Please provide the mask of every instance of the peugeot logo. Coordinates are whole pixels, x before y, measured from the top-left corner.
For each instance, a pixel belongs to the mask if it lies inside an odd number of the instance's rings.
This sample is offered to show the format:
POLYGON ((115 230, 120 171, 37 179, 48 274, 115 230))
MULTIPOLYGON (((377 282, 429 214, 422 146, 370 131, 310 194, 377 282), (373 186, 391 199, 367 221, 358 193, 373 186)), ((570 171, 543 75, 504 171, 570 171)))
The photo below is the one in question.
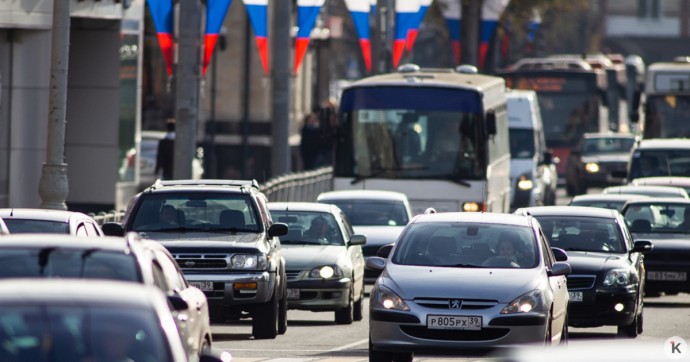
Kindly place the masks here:
POLYGON ((183 264, 187 267, 191 267, 190 268, 195 266, 197 264, 193 261, 187 261, 183 264))
POLYGON ((460 309, 462 305, 462 300, 458 299, 454 299, 449 301, 449 308, 452 309, 460 309))

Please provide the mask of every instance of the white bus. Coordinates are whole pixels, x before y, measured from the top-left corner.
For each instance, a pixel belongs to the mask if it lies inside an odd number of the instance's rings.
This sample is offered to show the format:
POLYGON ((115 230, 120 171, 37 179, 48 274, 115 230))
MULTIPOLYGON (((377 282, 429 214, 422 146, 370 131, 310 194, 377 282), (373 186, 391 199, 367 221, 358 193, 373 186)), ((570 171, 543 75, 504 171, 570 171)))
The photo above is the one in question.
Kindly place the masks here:
POLYGON ((690 58, 682 57, 673 62, 665 62, 653 63, 648 67, 645 88, 644 122, 642 126, 643 138, 647 139, 656 138, 690 138, 690 58))
POLYGON ((510 201, 510 158, 505 85, 503 78, 476 74, 459 73, 452 70, 427 70, 411 65, 400 67, 399 72, 366 78, 353 83, 343 91, 340 104, 338 133, 334 166, 334 190, 375 189, 397 191, 407 195, 414 213, 418 214, 432 206, 437 212, 452 211, 479 211, 508 212, 510 201))

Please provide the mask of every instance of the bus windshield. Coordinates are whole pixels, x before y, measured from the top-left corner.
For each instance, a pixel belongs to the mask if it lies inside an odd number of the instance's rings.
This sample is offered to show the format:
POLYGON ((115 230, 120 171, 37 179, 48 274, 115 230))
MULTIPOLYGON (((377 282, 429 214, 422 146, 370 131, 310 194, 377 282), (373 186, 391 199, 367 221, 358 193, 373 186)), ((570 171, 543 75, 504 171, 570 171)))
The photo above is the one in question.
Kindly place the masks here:
POLYGON ((441 179, 461 182, 465 180, 479 180, 486 176, 486 158, 483 118, 476 93, 449 88, 426 87, 420 92, 420 88, 402 87, 362 87, 344 95, 340 132, 340 144, 337 148, 335 176, 363 178, 373 177, 403 179, 441 179), (349 99, 358 98, 358 108, 348 106, 349 99))
POLYGON ((656 95, 647 97, 647 106, 646 123, 644 133, 644 138, 685 138, 690 137, 690 95, 656 95))
POLYGON ((599 113, 599 96, 582 93, 557 93, 543 92, 539 94, 539 104, 541 109, 544 126, 545 141, 548 147, 570 147, 574 146, 581 140, 584 133, 598 131, 599 113))

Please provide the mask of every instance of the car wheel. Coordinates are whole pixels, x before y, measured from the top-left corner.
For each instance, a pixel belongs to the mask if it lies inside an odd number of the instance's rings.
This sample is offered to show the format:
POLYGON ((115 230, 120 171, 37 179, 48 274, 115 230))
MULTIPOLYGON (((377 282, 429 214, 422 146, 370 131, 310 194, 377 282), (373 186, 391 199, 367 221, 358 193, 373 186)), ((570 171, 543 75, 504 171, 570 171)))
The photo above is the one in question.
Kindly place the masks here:
POLYGON ((561 334, 561 338, 560 343, 562 345, 568 345, 569 336, 568 323, 568 317, 566 313, 566 315, 563 327, 561 334))
POLYGON ((630 324, 626 325, 619 325, 617 329, 617 336, 625 338, 636 338, 638 334, 638 326, 640 317, 636 315, 634 319, 630 324))
POLYGON ((413 360, 413 353, 410 353, 401 352, 397 353, 393 353, 393 361, 396 362, 412 362, 413 360))
POLYGON ((371 336, 369 339, 369 361, 372 362, 389 362, 393 361, 393 353, 389 352, 379 351, 377 351, 373 349, 373 345, 371 341, 371 336))
POLYGON ((287 330, 287 291, 284 292, 282 298, 279 303, 278 318, 278 334, 285 334, 287 330))
POLYGON ((274 292, 270 301, 256 308, 252 316, 252 335, 257 339, 272 339, 276 338, 278 331, 279 300, 278 299, 277 292, 274 292))
POLYGON ((545 346, 550 346, 552 343, 552 324, 551 313, 548 313, 546 317, 547 317, 547 323, 545 331, 544 342, 545 346))
POLYGON ((350 289, 347 307, 339 309, 335 311, 335 320, 336 324, 352 324, 354 317, 354 292, 352 286, 350 289))
POLYGON ((570 183, 567 183, 566 188, 567 195, 572 197, 577 195, 577 190, 575 186, 570 183))
POLYGON ((362 282, 362 289, 360 295, 360 297, 358 301, 354 302, 353 319, 355 321, 361 321, 363 318, 363 301, 365 296, 364 295, 364 285, 362 282))
POLYGON ((643 313, 642 313, 638 316, 637 325, 637 331, 638 335, 643 333, 643 313))

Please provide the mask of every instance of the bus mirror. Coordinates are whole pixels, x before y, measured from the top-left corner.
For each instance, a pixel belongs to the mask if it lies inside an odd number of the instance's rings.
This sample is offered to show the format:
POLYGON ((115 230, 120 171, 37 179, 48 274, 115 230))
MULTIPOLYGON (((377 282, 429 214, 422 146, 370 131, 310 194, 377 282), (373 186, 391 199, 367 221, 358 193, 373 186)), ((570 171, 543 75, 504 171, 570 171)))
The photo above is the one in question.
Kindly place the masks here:
POLYGON ((486 121, 487 133, 489 136, 497 134, 497 130, 496 115, 494 111, 491 111, 487 113, 486 117, 486 121))

